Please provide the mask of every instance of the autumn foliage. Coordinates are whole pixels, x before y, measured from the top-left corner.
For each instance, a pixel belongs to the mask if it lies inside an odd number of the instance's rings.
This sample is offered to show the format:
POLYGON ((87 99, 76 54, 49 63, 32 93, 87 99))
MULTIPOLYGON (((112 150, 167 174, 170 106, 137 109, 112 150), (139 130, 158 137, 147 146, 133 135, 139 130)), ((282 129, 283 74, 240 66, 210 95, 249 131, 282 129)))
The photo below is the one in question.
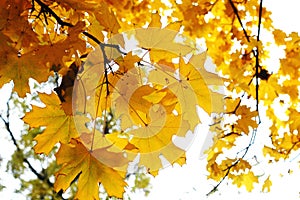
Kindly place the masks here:
POLYGON ((56 161, 60 168, 55 174, 54 190, 58 193, 64 193, 74 181, 78 187, 75 199, 99 199, 99 184, 102 184, 108 195, 122 199, 126 184, 125 180, 127 165, 140 155, 139 166, 145 166, 150 174, 156 175, 162 167, 160 155, 173 164, 185 165, 185 150, 174 145, 174 137, 184 137, 188 131, 194 131, 196 126, 201 122, 197 112, 197 106, 212 116, 213 122, 209 130, 214 136, 214 143, 207 152, 207 164, 208 178, 217 182, 209 193, 214 192, 226 177, 238 187, 244 186, 249 192, 253 190, 255 183, 262 183, 262 189, 270 191, 272 177, 267 175, 259 177, 252 170, 253 165, 246 156, 255 140, 263 115, 272 121, 268 138, 261 150, 271 162, 289 158, 290 154, 300 147, 298 91, 299 79, 298 63, 299 59, 299 36, 295 33, 287 34, 273 26, 269 11, 258 0, 242 1, 223 0, 177 1, 163 2, 156 0, 133 1, 89 0, 2 0, 0 4, 0 41, 1 45, 0 82, 1 87, 13 79, 15 92, 22 98, 30 94, 29 77, 40 83, 47 81, 49 76, 55 79, 51 94, 39 93, 38 96, 44 107, 33 105, 31 111, 26 113, 23 119, 32 129, 44 126, 43 132, 35 137, 36 144, 33 150, 38 154, 48 154, 55 153, 56 161), (280 60, 280 66, 276 68, 264 64, 270 55, 272 42, 285 51, 285 58, 280 60), (240 138, 248 138, 248 144, 235 156, 227 157, 224 152, 234 147, 240 138), (286 106, 285 114, 289 120, 278 119, 274 105, 277 101, 286 106), (207 56, 211 57, 216 69, 208 69, 206 63, 207 56), (273 37, 263 40, 262 33, 271 33, 273 37), (261 112, 263 106, 267 113, 261 112), (201 46, 201 38, 204 42, 201 46))

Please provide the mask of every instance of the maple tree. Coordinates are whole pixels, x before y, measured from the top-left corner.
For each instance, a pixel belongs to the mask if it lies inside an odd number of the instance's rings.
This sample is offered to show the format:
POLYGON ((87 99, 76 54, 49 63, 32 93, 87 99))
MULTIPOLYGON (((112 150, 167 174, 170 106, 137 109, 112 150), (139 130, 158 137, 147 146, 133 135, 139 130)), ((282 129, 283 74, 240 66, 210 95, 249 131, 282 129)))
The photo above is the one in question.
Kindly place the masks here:
MULTIPOLYGON (((177 137, 184 137, 189 130, 193 132, 201 120, 198 116, 197 107, 203 108, 214 120, 210 130, 214 137, 214 143, 207 152, 207 165, 208 177, 217 183, 208 194, 213 193, 226 178, 238 187, 244 186, 248 192, 252 191, 256 183, 262 183, 262 191, 269 191, 272 184, 272 177, 268 175, 259 177, 253 170, 253 165, 247 155, 255 141, 261 122, 261 116, 265 114, 272 123, 270 129, 269 140, 262 149, 263 154, 273 162, 287 158, 300 147, 298 100, 299 72, 298 68, 299 50, 299 35, 295 33, 287 34, 273 26, 269 11, 262 5, 262 0, 238 1, 227 0, 169 1, 146 0, 142 1, 79 0, 5 0, 0 2, 0 32, 1 44, 0 83, 1 87, 13 79, 15 92, 10 98, 24 115, 20 116, 30 128, 22 136, 22 141, 17 141, 11 129, 12 123, 9 119, 9 111, 2 113, 1 118, 17 150, 13 157, 28 166, 42 184, 36 197, 53 188, 51 195, 57 198, 62 198, 62 194, 70 187, 75 199, 99 199, 99 183, 111 197, 122 198, 126 187, 127 167, 135 158, 139 157, 138 165, 146 168, 147 172, 155 176, 163 166, 161 160, 162 155, 170 164, 185 164, 185 150, 176 146, 173 140, 177 137), (261 40, 262 30, 273 34, 272 42, 284 49, 286 58, 280 59, 280 65, 277 70, 264 64, 270 54, 270 41, 261 40), (33 151, 40 156, 52 157, 52 162, 41 173, 35 169, 25 155, 33 155, 33 151), (236 146, 240 138, 246 138, 250 140, 242 150, 233 157, 226 156, 225 150, 229 150, 236 146), (44 93, 29 86, 29 77, 40 83, 47 81, 51 88, 51 93, 44 93), (277 101, 286 106, 285 114, 289 120, 278 119, 274 105, 277 101), (215 72, 207 70, 206 61, 208 55, 216 66, 215 72), (34 148, 24 153, 22 147, 29 147, 36 141, 34 148), (30 105, 26 99, 35 100, 43 104, 30 105), (206 50, 198 44, 200 38, 204 39, 206 50), (55 173, 54 183, 49 177, 55 173), (262 113, 261 107, 266 108, 266 113, 262 113), (235 120, 226 120, 235 116, 235 120), (254 106, 248 103, 254 101, 254 106)), ((20 167, 11 163, 11 169, 19 177, 24 166, 20 167)), ((138 182, 142 189, 146 186, 138 182)), ((8 110, 14 107, 8 104, 8 110)))

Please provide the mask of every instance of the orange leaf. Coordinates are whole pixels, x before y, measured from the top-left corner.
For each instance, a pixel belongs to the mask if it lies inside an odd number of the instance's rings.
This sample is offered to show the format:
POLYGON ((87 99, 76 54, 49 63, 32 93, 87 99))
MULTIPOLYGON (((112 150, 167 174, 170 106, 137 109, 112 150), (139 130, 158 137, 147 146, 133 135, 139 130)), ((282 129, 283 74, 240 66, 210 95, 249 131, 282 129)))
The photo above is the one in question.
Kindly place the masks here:
POLYGON ((246 106, 240 106, 236 111, 236 115, 242 117, 238 120, 237 121, 237 125, 235 127, 239 129, 245 133, 248 134, 249 132, 249 127, 256 128, 258 125, 255 120, 252 119, 252 118, 257 116, 258 115, 257 111, 251 111, 249 110, 251 109, 246 106))
POLYGON ((12 80, 14 81, 15 87, 14 87, 18 94, 23 98, 29 90, 28 79, 33 78, 39 82, 46 81, 49 75, 49 69, 41 64, 38 56, 34 55, 33 52, 29 52, 23 55, 18 56, 17 52, 2 52, 6 54, 0 56, 8 59, 1 59, 0 66, 0 86, 12 80))

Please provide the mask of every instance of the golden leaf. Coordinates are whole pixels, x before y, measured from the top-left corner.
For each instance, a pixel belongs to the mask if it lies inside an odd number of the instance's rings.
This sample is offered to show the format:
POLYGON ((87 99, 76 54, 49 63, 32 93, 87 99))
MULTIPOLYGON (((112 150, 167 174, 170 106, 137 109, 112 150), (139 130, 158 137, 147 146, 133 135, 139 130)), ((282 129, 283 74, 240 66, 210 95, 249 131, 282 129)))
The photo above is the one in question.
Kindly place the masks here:
POLYGON ((0 86, 10 81, 10 80, 14 80, 15 87, 14 87, 17 92, 19 96, 24 97, 29 90, 29 86, 28 83, 30 77, 40 82, 47 80, 49 75, 50 75, 49 70, 46 66, 43 66, 39 59, 39 57, 32 52, 29 52, 23 55, 18 56, 17 52, 9 52, 4 58, 0 64, 0 86))
POLYGON ((236 111, 236 115, 241 117, 237 121, 237 125, 235 125, 236 128, 242 131, 247 134, 249 133, 249 127, 256 128, 258 125, 254 119, 251 119, 258 115, 257 111, 251 111, 249 110, 251 109, 246 106, 239 106, 237 110, 236 111))
POLYGON ((45 94, 39 94, 41 101, 47 106, 43 108, 34 106, 31 112, 27 113, 23 119, 28 124, 33 128, 44 126, 46 127, 45 130, 34 138, 38 142, 34 148, 36 153, 43 153, 48 154, 57 143, 60 142, 66 145, 72 138, 79 137, 73 120, 73 115, 67 115, 64 111, 60 102, 58 96, 53 93, 49 95, 45 94))
POLYGON ((86 148, 79 140, 72 139, 70 144, 62 144, 59 150, 56 154, 57 163, 63 166, 61 168, 56 174, 56 180, 54 186, 55 191, 60 191, 61 189, 65 192, 75 178, 75 177, 79 175, 78 182, 78 189, 76 194, 75 199, 89 199, 93 200, 95 199, 99 200, 99 183, 102 183, 105 189, 109 196, 114 196, 120 198, 122 198, 126 184, 123 179, 125 175, 124 173, 121 174, 117 171, 110 167, 109 167, 102 163, 94 157, 94 154, 100 154, 107 150, 103 149, 99 149, 100 153, 96 150, 91 153, 86 148))
POLYGON ((268 177, 264 182, 263 186, 262 187, 262 188, 263 193, 266 189, 268 193, 269 192, 270 192, 272 184, 272 180, 271 182, 270 177, 269 175, 268 177))
POLYGON ((254 183, 258 183, 258 177, 254 175, 255 174, 251 171, 250 171, 246 173, 242 173, 238 175, 234 175, 230 174, 229 176, 233 181, 232 183, 237 185, 238 187, 245 186, 247 191, 250 192, 252 191, 254 187, 254 183))

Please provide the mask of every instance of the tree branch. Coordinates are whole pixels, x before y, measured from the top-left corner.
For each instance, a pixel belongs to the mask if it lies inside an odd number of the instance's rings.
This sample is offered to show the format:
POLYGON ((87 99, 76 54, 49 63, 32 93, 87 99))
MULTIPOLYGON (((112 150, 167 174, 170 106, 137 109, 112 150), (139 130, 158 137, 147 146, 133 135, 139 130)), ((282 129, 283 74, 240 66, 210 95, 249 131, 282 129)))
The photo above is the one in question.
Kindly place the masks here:
POLYGON ((238 19, 239 22, 241 27, 242 27, 244 34, 248 42, 250 42, 250 38, 247 33, 242 22, 237 9, 234 4, 232 0, 229 0, 229 2, 234 12, 234 13, 238 19))
MULTIPOLYGON (((49 13, 49 15, 54 17, 58 24, 59 24, 63 27, 65 26, 72 27, 74 26, 70 23, 64 21, 50 8, 44 3, 40 0, 34 0, 32 1, 33 5, 32 8, 34 8, 34 1, 40 5, 41 7, 41 11, 45 14, 49 13)), ((46 20, 46 17, 45 18, 46 20)))
POLYGON ((260 41, 260 37, 261 25, 262 14, 262 10, 263 6, 262 7, 263 0, 260 0, 259 15, 258 29, 257 36, 257 41, 260 41))
MULTIPOLYGON (((251 139, 250 140, 248 145, 245 149, 241 150, 245 152, 243 154, 240 158, 236 158, 236 161, 224 170, 225 171, 226 169, 226 173, 221 180, 221 181, 217 182, 219 183, 212 188, 214 189, 211 189, 209 193, 206 194, 206 196, 208 196, 216 191, 223 181, 227 178, 229 174, 231 169, 235 166, 238 165, 241 160, 245 157, 248 152, 250 148, 254 142, 256 136, 257 128, 255 128, 252 133, 251 139)), ((240 153, 239 151, 237 154, 240 153)))
MULTIPOLYGON (((259 60, 259 50, 257 46, 255 51, 253 48, 252 52, 255 57, 255 71, 256 85, 255 91, 256 95, 256 111, 259 112, 258 106, 259 104, 259 85, 258 81, 259 75, 259 67, 260 69, 259 60)), ((248 42, 250 42, 250 38, 247 33, 242 22, 237 9, 234 4, 232 0, 229 0, 229 2, 234 12, 234 13, 237 17, 241 27, 242 27, 244 34, 248 42)), ((261 21, 262 15, 262 1, 264 0, 260 0, 259 11, 258 17, 259 17, 258 27, 257 40, 258 41, 260 41, 261 21)), ((260 124, 261 122, 259 114, 258 115, 258 123, 260 124)))
MULTIPOLYGON (((51 182, 50 182, 49 178, 48 178, 41 173, 38 172, 32 165, 27 158, 24 157, 23 151, 20 147, 12 131, 11 130, 9 120, 9 106, 7 101, 7 113, 6 115, 7 121, 4 119, 2 115, 0 117, 2 120, 5 126, 5 127, 9 134, 17 151, 22 154, 24 164, 25 163, 26 163, 31 172, 40 180, 43 182, 47 183, 50 188, 53 188, 54 186, 55 185, 51 182)), ((63 199, 62 195, 63 194, 59 195, 61 199, 63 199)))
MULTIPOLYGON (((255 58, 256 62, 255 63, 255 67, 256 87, 256 111, 259 112, 259 107, 258 109, 259 103, 259 85, 258 81, 259 77, 259 73, 258 69, 260 68, 259 59, 259 50, 257 46, 256 51, 255 58)), ((257 41, 260 41, 260 34, 261 26, 262 10, 262 4, 263 0, 260 0, 259 13, 258 31, 257 36, 257 41)), ((258 115, 258 122, 260 125, 261 121, 259 114, 258 115)))
MULTIPOLYGON (((219 183, 215 186, 213 188, 208 194, 207 192, 207 196, 215 192, 220 185, 226 178, 229 174, 231 169, 239 163, 241 159, 243 159, 246 155, 249 149, 253 143, 254 143, 257 131, 257 128, 254 128, 252 134, 251 138, 247 147, 241 151, 244 151, 243 155, 239 158, 231 165, 226 169, 226 173, 219 183)), ((253 54, 255 57, 255 75, 251 80, 248 85, 250 85, 254 77, 256 78, 256 111, 259 112, 258 106, 259 102, 259 93, 258 74, 259 76, 258 69, 260 68, 259 61, 259 50, 256 46, 256 50, 252 49, 253 54)), ((250 38, 247 33, 244 27, 240 17, 238 13, 238 11, 234 4, 232 0, 229 0, 229 2, 243 30, 245 36, 248 42, 250 42, 250 38)), ((262 1, 264 0, 260 0, 259 11, 259 19, 258 26, 257 41, 260 41, 261 20, 262 16, 262 1)), ((235 113, 241 102, 241 99, 240 99, 233 113, 235 113)), ((261 122, 260 117, 258 112, 258 120, 259 118, 258 124, 262 123, 261 122)), ((242 96, 246 95, 244 93, 242 96)))

